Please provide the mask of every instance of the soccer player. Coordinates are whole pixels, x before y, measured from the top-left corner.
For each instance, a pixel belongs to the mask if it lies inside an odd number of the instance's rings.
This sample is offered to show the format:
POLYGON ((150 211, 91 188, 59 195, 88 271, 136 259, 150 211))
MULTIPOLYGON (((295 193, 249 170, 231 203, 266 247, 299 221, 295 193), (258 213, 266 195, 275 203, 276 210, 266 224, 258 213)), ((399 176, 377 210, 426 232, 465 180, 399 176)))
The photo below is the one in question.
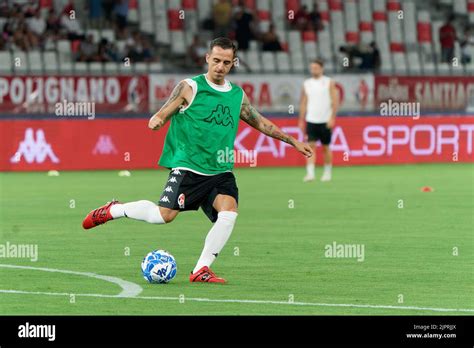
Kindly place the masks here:
POLYGON ((176 86, 168 100, 159 111, 150 118, 148 125, 151 130, 159 130, 171 119, 171 123, 168 130, 159 164, 171 170, 158 204, 145 200, 123 204, 117 201, 113 201, 90 212, 83 221, 83 228, 89 229, 106 222, 124 217, 158 224, 171 223, 181 211, 196 210, 200 207, 214 224, 207 235, 201 255, 190 275, 190 282, 226 283, 224 279, 217 276, 209 268, 223 248, 230 236, 237 218, 238 198, 238 190, 232 169, 234 163, 223 163, 218 157, 219 151, 233 150, 238 126, 239 118, 264 134, 292 145, 296 150, 308 157, 314 154, 308 144, 300 142, 283 132, 273 123, 264 117, 250 104, 249 100, 241 88, 225 79, 235 61, 236 48, 231 40, 224 38, 217 38, 211 42, 209 52, 205 55, 208 68, 207 73, 182 81, 176 86))
MULTIPOLYGON (((320 140, 323 148, 324 162, 324 170, 320 181, 330 181, 332 169, 332 153, 330 149, 330 145, 332 133, 335 123, 338 106, 338 96, 336 87, 334 81, 327 76, 323 75, 324 71, 322 60, 316 59, 310 63, 310 72, 312 77, 304 81, 301 96, 298 126, 304 133, 306 132, 310 147, 315 149, 316 141, 320 140)), ((306 167, 307 173, 303 180, 306 182, 314 180, 315 176, 316 150, 313 157, 308 157, 306 167)))

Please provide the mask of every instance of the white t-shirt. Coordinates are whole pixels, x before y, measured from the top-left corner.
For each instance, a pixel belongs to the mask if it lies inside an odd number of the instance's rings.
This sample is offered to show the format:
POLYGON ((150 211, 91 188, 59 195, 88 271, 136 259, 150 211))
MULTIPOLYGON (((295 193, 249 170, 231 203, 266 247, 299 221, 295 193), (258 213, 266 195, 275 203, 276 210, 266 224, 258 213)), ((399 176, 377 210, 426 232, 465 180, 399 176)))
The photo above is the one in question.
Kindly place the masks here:
POLYGON ((324 75, 318 78, 310 78, 305 80, 303 86, 307 98, 306 121, 313 123, 327 123, 331 117, 332 111, 330 88, 331 79, 324 75))

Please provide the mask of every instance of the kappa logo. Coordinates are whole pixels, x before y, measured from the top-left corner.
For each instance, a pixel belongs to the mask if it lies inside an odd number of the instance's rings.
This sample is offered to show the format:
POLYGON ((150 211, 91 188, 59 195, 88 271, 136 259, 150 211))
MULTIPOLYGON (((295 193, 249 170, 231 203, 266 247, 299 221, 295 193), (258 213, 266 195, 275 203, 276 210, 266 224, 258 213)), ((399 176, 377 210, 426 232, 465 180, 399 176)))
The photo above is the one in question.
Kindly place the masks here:
POLYGON ((173 191, 171 187, 172 186, 167 186, 164 191, 167 192, 173 192, 173 191))
POLYGON ((168 197, 169 196, 163 196, 160 200, 160 202, 163 202, 170 203, 170 201, 168 197))
POLYGON ((218 125, 228 126, 230 125, 233 129, 234 125, 234 121, 231 114, 230 115, 230 110, 228 106, 223 106, 222 104, 218 104, 216 107, 208 117, 204 119, 204 121, 209 123, 214 122, 218 125))
POLYGON ((173 175, 181 175, 181 173, 179 169, 174 169, 172 172, 173 175))
POLYGON ((178 198, 177 201, 180 209, 184 209, 185 205, 185 194, 183 193, 181 193, 178 198))
POLYGON ((117 154, 117 151, 112 141, 112 139, 110 135, 100 135, 98 140, 92 152, 94 155, 98 154, 105 155, 113 154, 117 154))
POLYGON ((47 143, 43 129, 36 129, 36 140, 34 136, 34 132, 32 128, 26 128, 24 140, 20 142, 18 149, 14 155, 10 158, 10 163, 20 163, 22 155, 27 163, 43 163, 48 158, 54 163, 59 163, 60 161, 53 151, 52 146, 48 143, 47 143))
POLYGON ((167 181, 173 183, 177 183, 177 181, 176 177, 172 177, 167 181))

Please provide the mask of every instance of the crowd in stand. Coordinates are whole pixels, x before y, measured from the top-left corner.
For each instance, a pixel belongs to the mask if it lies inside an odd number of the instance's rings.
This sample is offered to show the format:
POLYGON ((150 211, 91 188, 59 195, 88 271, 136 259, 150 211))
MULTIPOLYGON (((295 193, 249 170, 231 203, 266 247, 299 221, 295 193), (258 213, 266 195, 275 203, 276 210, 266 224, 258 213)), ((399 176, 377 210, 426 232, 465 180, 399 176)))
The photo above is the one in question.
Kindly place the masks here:
MULTIPOLYGON (((13 0, 0 2, 0 18, 7 19, 1 23, 0 50, 55 50, 57 40, 65 39, 70 41, 74 59, 83 62, 121 62, 124 57, 129 57, 132 62, 152 62, 158 59, 149 37, 128 24, 129 0, 88 0, 79 2, 86 7, 81 8, 72 0, 54 1, 54 6, 45 12, 38 5, 39 1, 25 0, 13 0), (79 13, 84 14, 87 19, 87 27, 95 29, 113 28, 116 40, 121 40, 126 44, 119 49, 115 43, 103 38, 97 42, 94 37, 85 31, 79 13)), ((214 37, 221 36, 229 37, 235 40, 240 51, 249 50, 251 41, 257 42, 260 50, 273 52, 287 50, 282 43, 273 23, 260 20, 254 10, 246 6, 246 1, 216 0, 212 8, 211 16, 201 24, 202 29, 212 32, 214 37)), ((440 62, 452 62, 455 54, 455 42, 458 41, 461 49, 460 64, 470 63, 474 46, 474 28, 467 25, 459 36, 452 15, 440 29, 439 36, 441 51, 440 62)), ((378 71, 381 64, 380 53, 374 41, 369 45, 360 44, 343 46, 338 49, 342 66, 349 70, 378 71)), ((303 31, 321 31, 324 27, 316 1, 311 12, 303 4, 295 13, 288 17, 287 29, 303 31)), ((202 38, 196 35, 188 47, 188 61, 197 68, 205 65, 204 57, 207 47, 202 38)))
POLYGON ((78 8, 73 0, 65 1, 63 8, 52 8, 46 13, 42 12, 37 1, 25 1, 8 5, 3 2, 0 8, 0 17, 7 18, 1 29, 0 50, 19 50, 23 51, 38 50, 55 50, 57 40, 65 39, 70 41, 74 59, 83 62, 121 62, 125 56, 133 62, 150 62, 156 60, 151 43, 146 36, 142 35, 138 30, 132 31, 127 23, 128 9, 128 0, 88 0, 85 8, 78 8), (118 49, 116 43, 103 38, 95 43, 93 35, 87 34, 81 23, 78 11, 86 13, 90 23, 90 27, 95 29, 102 28, 114 28, 116 38, 124 40, 126 44, 122 52, 118 49))

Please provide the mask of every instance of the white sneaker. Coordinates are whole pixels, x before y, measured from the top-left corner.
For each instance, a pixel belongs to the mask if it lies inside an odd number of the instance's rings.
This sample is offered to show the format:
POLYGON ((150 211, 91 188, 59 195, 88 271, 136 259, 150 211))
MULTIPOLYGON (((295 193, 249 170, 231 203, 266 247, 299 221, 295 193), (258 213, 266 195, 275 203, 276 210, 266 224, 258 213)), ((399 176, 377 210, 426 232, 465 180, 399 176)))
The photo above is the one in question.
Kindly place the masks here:
POLYGON ((312 175, 307 174, 303 179, 304 182, 309 182, 314 180, 316 178, 314 177, 316 176, 312 175))
POLYGON ((324 172, 320 180, 323 182, 331 181, 331 173, 329 172, 324 172))

